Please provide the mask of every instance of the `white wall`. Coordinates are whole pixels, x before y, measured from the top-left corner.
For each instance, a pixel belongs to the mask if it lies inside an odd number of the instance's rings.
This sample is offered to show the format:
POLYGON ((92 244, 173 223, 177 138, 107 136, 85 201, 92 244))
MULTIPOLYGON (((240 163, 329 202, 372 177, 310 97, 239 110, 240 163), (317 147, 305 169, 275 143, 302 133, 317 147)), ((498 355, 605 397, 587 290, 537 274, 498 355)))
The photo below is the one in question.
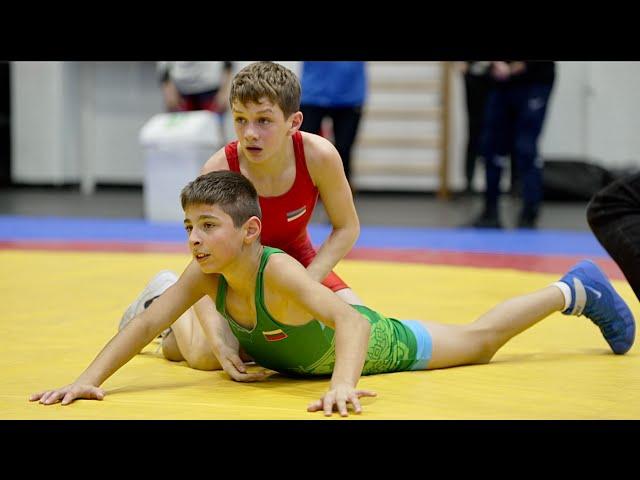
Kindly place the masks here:
POLYGON ((90 91, 95 117, 93 129, 90 133, 95 143, 95 176, 102 181, 114 183, 128 183, 135 179, 138 183, 142 177, 143 154, 138 142, 138 133, 146 121, 153 115, 163 111, 163 104, 154 64, 144 64, 140 62, 100 62, 87 66, 95 69, 93 80, 95 86, 90 91))
POLYGON ((11 68, 12 94, 12 178, 15 182, 60 184, 73 181, 77 178, 79 153, 76 140, 79 128, 77 101, 72 92, 77 86, 74 66, 58 62, 13 62, 11 68))
POLYGON ((587 116, 588 72, 589 66, 588 62, 557 62, 556 67, 556 78, 550 99, 545 123, 540 140, 539 147, 544 157, 587 157, 589 153, 586 140, 587 116))
MULTIPOLYGON (((12 62, 12 177, 15 182, 55 184, 81 182, 85 191, 91 191, 94 182, 140 184, 143 179, 143 153, 138 143, 138 131, 151 116, 163 110, 161 93, 156 77, 155 62, 12 62)), ((640 120, 640 62, 563 62, 557 62, 557 76, 546 123, 540 142, 541 154, 547 158, 567 157, 590 158, 606 167, 625 167, 640 163, 640 136, 636 133, 640 120)), ((450 121, 450 185, 455 189, 463 187, 463 160, 466 137, 466 122, 461 76, 451 75, 450 121)), ((279 62, 299 73, 300 62, 279 62)), ((232 123, 227 121, 227 139, 233 138, 232 123)), ((237 62, 237 70, 251 62, 237 62)))
POLYGON ((85 191, 91 191, 95 182, 129 184, 140 184, 143 179, 143 154, 138 142, 138 131, 152 115, 163 111, 161 91, 157 80, 154 62, 11 62, 12 91, 12 178, 14 182, 56 184, 81 182, 85 191))
POLYGON ((637 131, 640 126, 640 62, 591 62, 589 72, 590 88, 587 92, 587 117, 589 121, 586 132, 587 148, 591 155, 597 159, 601 159, 608 165, 614 166, 640 165, 640 136, 637 131))

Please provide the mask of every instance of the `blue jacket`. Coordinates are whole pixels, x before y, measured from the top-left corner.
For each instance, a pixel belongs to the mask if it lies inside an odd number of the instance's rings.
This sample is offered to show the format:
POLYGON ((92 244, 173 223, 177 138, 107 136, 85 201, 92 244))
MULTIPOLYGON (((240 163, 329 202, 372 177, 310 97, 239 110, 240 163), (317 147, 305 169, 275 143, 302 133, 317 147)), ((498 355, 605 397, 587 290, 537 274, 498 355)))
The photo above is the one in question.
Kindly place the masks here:
POLYGON ((355 106, 362 106, 365 100, 367 92, 365 62, 335 61, 311 61, 302 63, 301 85, 302 91, 301 104, 328 107, 355 106))

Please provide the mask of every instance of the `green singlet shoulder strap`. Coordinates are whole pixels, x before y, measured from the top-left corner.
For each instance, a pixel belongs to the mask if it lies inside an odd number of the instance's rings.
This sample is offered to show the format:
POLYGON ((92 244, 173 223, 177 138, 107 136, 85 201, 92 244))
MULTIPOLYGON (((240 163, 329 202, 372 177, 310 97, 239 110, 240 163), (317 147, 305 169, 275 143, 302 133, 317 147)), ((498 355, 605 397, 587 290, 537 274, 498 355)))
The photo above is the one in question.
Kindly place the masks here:
POLYGON ((263 307, 264 305, 264 294, 263 283, 264 269, 267 263, 270 256, 277 253, 286 253, 282 250, 277 248, 264 246, 260 265, 256 281, 255 301, 257 308, 258 306, 263 307))
MULTIPOLYGON (((283 250, 272 247, 264 246, 257 277, 255 294, 256 296, 256 305, 263 305, 263 277, 264 269, 269 258, 272 254, 279 253, 285 253, 283 250)), ((223 275, 220 275, 219 279, 219 283, 216 296, 216 308, 218 312, 225 312, 225 304, 227 289, 227 282, 223 275)))

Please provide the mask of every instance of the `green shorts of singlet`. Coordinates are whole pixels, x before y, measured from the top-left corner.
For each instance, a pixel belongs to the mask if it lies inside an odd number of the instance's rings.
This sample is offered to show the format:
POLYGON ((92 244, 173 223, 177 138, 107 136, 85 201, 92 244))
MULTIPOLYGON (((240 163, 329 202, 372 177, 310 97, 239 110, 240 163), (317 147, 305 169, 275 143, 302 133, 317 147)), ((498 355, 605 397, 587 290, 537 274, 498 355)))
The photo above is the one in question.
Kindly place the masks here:
POLYGON ((409 369, 410 370, 426 370, 432 355, 432 339, 430 334, 425 325, 418 321, 414 320, 401 320, 401 322, 411 330, 416 337, 417 347, 416 359, 409 369))

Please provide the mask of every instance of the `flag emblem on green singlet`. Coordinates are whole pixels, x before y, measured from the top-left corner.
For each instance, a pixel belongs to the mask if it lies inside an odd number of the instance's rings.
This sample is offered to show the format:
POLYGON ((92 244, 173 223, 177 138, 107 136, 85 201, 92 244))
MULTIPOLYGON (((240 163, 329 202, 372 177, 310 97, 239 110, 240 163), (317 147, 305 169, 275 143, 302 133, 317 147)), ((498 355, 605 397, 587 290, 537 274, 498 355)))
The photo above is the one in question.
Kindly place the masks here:
POLYGON ((287 213, 287 221, 290 222, 295 220, 299 218, 305 214, 307 210, 305 205, 303 207, 287 213))
POLYGON ((276 341, 282 340, 288 337, 287 334, 280 329, 276 329, 278 330, 270 331, 266 331, 262 332, 266 340, 271 342, 276 341))

